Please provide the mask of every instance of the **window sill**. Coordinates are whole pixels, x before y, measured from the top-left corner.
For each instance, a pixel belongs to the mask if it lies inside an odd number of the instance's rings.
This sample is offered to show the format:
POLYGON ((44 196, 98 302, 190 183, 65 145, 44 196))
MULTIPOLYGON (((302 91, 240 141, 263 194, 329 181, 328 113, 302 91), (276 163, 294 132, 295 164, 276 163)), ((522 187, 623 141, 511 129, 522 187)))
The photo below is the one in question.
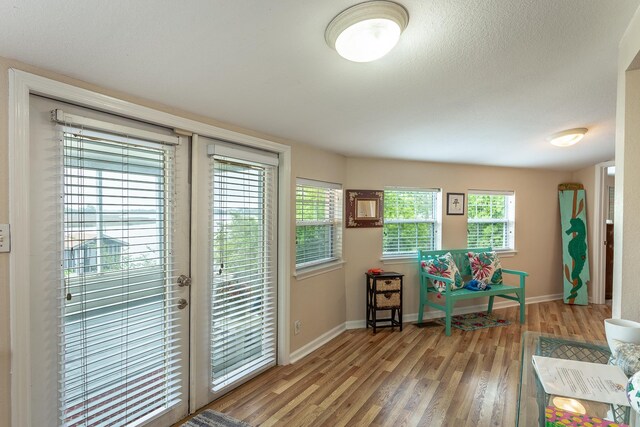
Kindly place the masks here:
POLYGON ((342 268, 345 263, 344 259, 327 263, 298 270, 292 275, 298 280, 302 280, 319 275, 334 271, 342 268))
POLYGON ((379 259, 384 264, 411 264, 416 263, 417 259, 417 254, 410 254, 412 255, 406 254, 408 255, 394 256, 384 256, 379 259))
POLYGON ((519 252, 516 250, 497 250, 495 251, 499 257, 506 258, 515 256, 519 252))
MULTIPOLYGON (((411 254, 413 255, 406 254, 408 255, 392 256, 384 256, 379 259, 384 264, 410 264, 416 262, 417 258, 417 254, 411 254)), ((510 250, 495 250, 499 257, 508 258, 517 255, 518 251, 509 249, 510 250)))

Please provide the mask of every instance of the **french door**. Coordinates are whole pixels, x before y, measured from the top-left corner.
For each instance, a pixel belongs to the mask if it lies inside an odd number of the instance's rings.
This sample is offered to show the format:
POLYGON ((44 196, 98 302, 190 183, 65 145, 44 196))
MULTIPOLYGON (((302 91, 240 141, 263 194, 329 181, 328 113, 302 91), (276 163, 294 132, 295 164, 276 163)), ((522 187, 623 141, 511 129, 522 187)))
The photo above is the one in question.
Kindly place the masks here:
POLYGON ((190 141, 177 136, 170 130, 35 96, 30 98, 30 234, 31 262, 30 301, 32 398, 36 403, 31 415, 33 426, 168 426, 276 363, 277 213, 278 155, 196 136, 190 141))
POLYGON ((189 290, 182 275, 189 275, 189 221, 188 148, 186 143, 167 130, 33 96, 30 101, 30 123, 32 171, 30 183, 31 225, 31 281, 32 369, 34 406, 32 426, 77 426, 170 425, 188 414, 189 290))
POLYGON ((194 393, 194 407, 200 407, 272 366, 276 365, 276 347, 277 221, 277 177, 278 157, 274 154, 195 136, 193 148, 194 191, 199 204, 195 207, 197 232, 194 237, 195 250, 198 254, 194 272, 194 282, 202 284, 195 289, 193 320, 199 325, 207 325, 198 331, 194 344, 192 385, 194 393))

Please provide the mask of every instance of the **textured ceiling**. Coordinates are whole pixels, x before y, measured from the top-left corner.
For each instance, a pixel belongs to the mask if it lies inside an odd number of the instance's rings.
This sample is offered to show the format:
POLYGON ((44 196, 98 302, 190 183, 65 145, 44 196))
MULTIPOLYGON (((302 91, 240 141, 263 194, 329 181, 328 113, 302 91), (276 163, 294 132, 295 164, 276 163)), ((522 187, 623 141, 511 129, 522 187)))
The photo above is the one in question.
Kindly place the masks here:
POLYGON ((397 47, 383 59, 370 63, 351 63, 339 57, 324 41, 324 28, 336 14, 358 1, 339 0, 193 0, 189 1, 161 0, 60 1, 0 0, 0 55, 261 132, 350 155, 573 170, 614 157, 615 105, 618 43, 640 0, 485 0, 399 0, 410 13, 410 22, 397 47), (573 127, 589 127, 589 133, 579 145, 569 148, 555 148, 544 140, 549 134, 573 127))

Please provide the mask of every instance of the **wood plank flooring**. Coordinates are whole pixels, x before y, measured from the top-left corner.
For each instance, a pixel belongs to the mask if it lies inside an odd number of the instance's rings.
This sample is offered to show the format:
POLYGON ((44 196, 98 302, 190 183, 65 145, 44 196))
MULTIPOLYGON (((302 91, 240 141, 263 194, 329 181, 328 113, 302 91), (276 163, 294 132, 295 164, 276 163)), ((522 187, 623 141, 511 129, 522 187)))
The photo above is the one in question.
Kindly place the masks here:
POLYGON ((591 341, 605 341, 603 320, 611 315, 610 307, 604 305, 568 306, 559 301, 527 305, 527 324, 518 324, 518 307, 496 310, 495 315, 511 320, 511 325, 466 332, 454 328, 451 337, 444 336, 444 327, 419 328, 411 324, 405 324, 402 332, 383 329, 373 336, 371 329, 349 330, 295 364, 273 368, 207 406, 256 426, 511 426, 515 423, 521 351, 521 336, 526 331, 539 331, 567 337, 577 336, 591 341))

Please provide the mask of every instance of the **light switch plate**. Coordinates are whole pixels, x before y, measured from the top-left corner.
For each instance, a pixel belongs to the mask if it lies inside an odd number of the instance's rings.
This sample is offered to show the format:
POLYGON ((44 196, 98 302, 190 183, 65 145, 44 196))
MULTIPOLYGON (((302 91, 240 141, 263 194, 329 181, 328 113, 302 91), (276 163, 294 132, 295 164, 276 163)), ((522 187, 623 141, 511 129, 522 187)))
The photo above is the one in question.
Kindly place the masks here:
POLYGON ((3 252, 10 252, 10 245, 11 241, 10 230, 10 225, 8 224, 0 224, 0 253, 3 252))

